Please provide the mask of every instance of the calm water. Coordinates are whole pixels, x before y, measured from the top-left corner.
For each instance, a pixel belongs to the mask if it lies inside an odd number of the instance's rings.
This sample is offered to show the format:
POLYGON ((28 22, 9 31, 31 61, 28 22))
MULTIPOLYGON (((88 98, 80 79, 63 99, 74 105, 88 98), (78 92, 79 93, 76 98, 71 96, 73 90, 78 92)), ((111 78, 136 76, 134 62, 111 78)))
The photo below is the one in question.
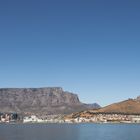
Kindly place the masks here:
POLYGON ((66 124, 0 124, 0 140, 140 140, 140 125, 138 124, 68 124, 70 125, 66 124))

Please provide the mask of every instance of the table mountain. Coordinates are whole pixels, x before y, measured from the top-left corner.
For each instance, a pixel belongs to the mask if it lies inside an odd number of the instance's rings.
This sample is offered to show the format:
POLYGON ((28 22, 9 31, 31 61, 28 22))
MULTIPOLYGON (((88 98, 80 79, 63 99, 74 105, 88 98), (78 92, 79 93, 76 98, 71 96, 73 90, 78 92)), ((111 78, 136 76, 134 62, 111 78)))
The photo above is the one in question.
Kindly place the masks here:
POLYGON ((0 112, 10 112, 25 113, 44 114, 65 114, 83 110, 88 109, 88 107, 87 105, 80 102, 78 96, 75 94, 69 92, 63 91, 64 90, 60 87, 49 87, 47 88, 6 88, 0 89, 0 112))

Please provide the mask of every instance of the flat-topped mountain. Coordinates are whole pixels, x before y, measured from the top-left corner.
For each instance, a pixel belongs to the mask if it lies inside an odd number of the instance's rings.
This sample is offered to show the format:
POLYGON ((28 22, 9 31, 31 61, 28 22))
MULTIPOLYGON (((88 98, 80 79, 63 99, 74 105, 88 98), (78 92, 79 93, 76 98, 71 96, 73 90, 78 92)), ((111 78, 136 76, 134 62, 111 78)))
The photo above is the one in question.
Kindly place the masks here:
POLYGON ((72 112, 84 110, 89 108, 87 105, 80 102, 78 96, 75 94, 65 91, 60 87, 50 87, 46 88, 4 88, 0 89, 0 112, 8 112, 27 113, 46 114, 63 114, 72 113, 72 112))

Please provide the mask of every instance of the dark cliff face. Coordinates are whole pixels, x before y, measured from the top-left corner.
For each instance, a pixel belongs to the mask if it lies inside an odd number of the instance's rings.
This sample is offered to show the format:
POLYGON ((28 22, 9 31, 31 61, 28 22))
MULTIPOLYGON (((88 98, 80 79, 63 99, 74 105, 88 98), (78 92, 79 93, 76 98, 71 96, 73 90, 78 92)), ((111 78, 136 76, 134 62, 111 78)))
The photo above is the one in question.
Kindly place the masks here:
POLYGON ((9 112, 28 113, 32 113, 51 114, 65 114, 69 113, 86 109, 86 108, 79 100, 78 96, 75 94, 68 92, 63 91, 63 89, 59 87, 55 88, 10 88, 0 89, 0 112, 9 112))

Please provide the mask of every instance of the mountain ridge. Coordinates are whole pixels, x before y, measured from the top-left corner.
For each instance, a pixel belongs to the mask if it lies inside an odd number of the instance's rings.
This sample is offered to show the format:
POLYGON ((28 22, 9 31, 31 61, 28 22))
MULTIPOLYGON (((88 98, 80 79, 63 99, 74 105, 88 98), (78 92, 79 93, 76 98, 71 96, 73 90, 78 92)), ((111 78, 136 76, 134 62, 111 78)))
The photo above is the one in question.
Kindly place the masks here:
POLYGON ((90 108, 92 108, 87 105, 81 102, 80 101, 78 95, 67 91, 62 91, 64 90, 60 87, 44 87, 42 88, 1 88, 0 91, 0 112, 10 112, 25 113, 44 114, 66 114, 83 110, 85 110, 90 108))

